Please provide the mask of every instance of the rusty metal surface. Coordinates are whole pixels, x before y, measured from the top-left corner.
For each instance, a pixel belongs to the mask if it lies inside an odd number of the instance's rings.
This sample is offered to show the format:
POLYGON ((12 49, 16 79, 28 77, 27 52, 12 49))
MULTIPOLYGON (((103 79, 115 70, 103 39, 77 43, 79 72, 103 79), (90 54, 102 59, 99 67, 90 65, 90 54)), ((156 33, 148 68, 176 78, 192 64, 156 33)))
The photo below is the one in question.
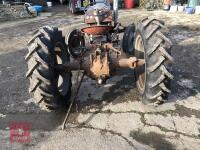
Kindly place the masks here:
POLYGON ((98 78, 102 76, 107 77, 109 77, 110 73, 111 73, 112 69, 117 68, 127 68, 134 69, 134 68, 143 66, 145 62, 143 59, 138 59, 135 57, 124 58, 116 59, 113 58, 109 60, 107 54, 106 54, 103 56, 99 55, 95 57, 93 55, 93 57, 90 61, 87 59, 81 61, 79 60, 75 60, 72 62, 60 65, 58 65, 55 67, 57 70, 64 71, 78 70, 80 69, 86 71, 86 74, 91 77, 94 78, 98 78))
POLYGON ((80 69, 85 71, 87 75, 88 76, 94 79, 104 79, 108 78, 113 70, 113 69, 118 68, 128 68, 133 69, 137 67, 143 66, 145 63, 144 59, 138 59, 135 57, 131 57, 127 58, 126 56, 121 56, 121 51, 115 48, 114 48, 112 43, 104 43, 102 44, 90 44, 85 48, 89 50, 81 57, 82 58, 76 59, 72 62, 61 65, 57 65, 56 68, 57 69, 61 71, 65 71, 78 70, 80 69), (116 53, 117 57, 116 58, 112 58, 109 54, 111 51, 116 53))
MULTIPOLYGON (((95 17, 93 16, 89 17, 91 18, 85 19, 85 23, 87 24, 91 24, 96 23, 95 17)), ((102 19, 101 23, 108 23, 112 22, 113 17, 112 16, 108 16, 107 18, 102 19)))
MULTIPOLYGON (((109 23, 113 21, 113 18, 112 11, 108 12, 107 13, 104 17, 104 15, 102 16, 98 16, 100 19, 102 24, 103 23, 109 23)), ((92 11, 90 14, 85 15, 84 20, 85 23, 88 24, 92 24, 96 23, 95 16, 95 14, 94 16, 92 11)), ((102 9, 101 11, 103 11, 102 9)))
POLYGON ((104 45, 103 43, 101 47, 104 49, 106 49, 113 50, 111 51, 118 53, 116 54, 121 55, 121 51, 115 48, 114 48, 112 43, 104 43, 104 45))
POLYGON ((105 26, 102 25, 98 26, 92 26, 86 27, 81 29, 82 32, 92 35, 100 35, 105 34, 111 31, 113 28, 112 26, 105 26))
POLYGON ((128 58, 114 59, 112 59, 112 67, 117 68, 126 68, 135 69, 133 68, 139 67, 143 65, 144 65, 144 60, 142 59, 138 59, 135 57, 130 57, 128 58))
POLYGON ((90 72, 93 77, 96 78, 105 77, 103 78, 111 76, 110 75, 110 69, 109 65, 108 54, 106 53, 103 55, 95 55, 97 56, 91 55, 90 60, 90 72))

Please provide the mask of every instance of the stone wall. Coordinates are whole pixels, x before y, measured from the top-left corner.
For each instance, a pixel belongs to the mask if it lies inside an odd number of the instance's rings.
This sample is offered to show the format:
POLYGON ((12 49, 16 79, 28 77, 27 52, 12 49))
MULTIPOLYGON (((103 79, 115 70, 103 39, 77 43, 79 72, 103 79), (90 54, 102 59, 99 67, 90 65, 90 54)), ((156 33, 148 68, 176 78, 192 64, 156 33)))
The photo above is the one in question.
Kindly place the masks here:
POLYGON ((34 17, 34 16, 29 14, 23 5, 9 6, 11 5, 0 5, 0 22, 5 21, 15 20, 23 18, 27 18, 34 17))

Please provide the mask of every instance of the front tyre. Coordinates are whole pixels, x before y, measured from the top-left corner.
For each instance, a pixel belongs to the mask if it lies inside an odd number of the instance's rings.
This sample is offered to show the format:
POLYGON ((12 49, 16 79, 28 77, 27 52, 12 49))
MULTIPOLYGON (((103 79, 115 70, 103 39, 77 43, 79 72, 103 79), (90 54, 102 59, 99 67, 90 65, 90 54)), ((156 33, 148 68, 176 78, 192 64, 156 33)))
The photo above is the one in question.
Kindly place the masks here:
POLYGON ((135 25, 133 24, 130 25, 125 28, 124 36, 123 34, 122 48, 124 52, 130 54, 130 55, 134 55, 135 54, 134 49, 134 39, 135 29, 135 25))
POLYGON ((72 14, 78 13, 77 12, 77 11, 75 7, 75 2, 74 4, 73 0, 71 0, 69 3, 69 7, 72 14))
POLYGON ((141 94, 143 103, 148 104, 150 103, 159 104, 163 103, 167 98, 167 97, 170 92, 170 81, 173 77, 169 70, 171 61, 173 63, 173 59, 171 55, 171 48, 172 44, 170 39, 166 37, 166 28, 163 23, 153 18, 148 17, 144 19, 137 24, 135 35, 135 56, 139 59, 145 59, 145 65, 142 66, 135 69, 136 83, 138 89, 140 94, 141 94))

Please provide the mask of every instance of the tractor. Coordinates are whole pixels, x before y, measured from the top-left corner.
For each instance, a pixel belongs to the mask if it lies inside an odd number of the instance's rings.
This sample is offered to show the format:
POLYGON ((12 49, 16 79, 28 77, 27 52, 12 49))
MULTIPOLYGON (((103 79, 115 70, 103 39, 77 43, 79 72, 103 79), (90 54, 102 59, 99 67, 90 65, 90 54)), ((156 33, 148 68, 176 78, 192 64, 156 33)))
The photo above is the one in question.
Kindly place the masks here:
POLYGON ((118 15, 118 0, 114 0, 113 3, 112 10, 109 2, 105 1, 101 3, 92 2, 84 8, 84 26, 80 28, 71 28, 65 33, 56 27, 45 26, 40 28, 36 34, 31 38, 27 45, 28 49, 28 53, 25 58, 28 65, 28 69, 26 76, 30 82, 29 92, 33 97, 40 108, 50 111, 59 109, 68 106, 70 101, 72 82, 72 71, 81 71, 90 78, 96 80, 97 84, 105 84, 107 79, 111 78, 115 73, 117 68, 125 68, 133 70, 137 88, 143 103, 157 105, 164 103, 167 99, 170 92, 170 81, 174 78, 170 71, 173 60, 171 54, 172 42, 167 36, 168 31, 163 22, 158 20, 153 17, 148 17, 143 19, 135 24, 131 24, 125 27, 119 22, 118 15), (119 38, 119 34, 123 34, 123 38, 119 38))

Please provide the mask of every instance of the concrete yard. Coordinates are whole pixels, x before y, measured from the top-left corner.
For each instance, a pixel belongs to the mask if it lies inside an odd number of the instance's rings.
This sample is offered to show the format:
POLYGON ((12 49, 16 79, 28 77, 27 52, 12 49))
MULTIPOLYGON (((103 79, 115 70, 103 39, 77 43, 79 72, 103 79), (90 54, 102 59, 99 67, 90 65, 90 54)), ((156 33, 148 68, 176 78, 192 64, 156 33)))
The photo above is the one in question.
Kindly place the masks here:
POLYGON ((53 26, 57 26, 64 30, 68 25, 79 24, 83 21, 83 15, 79 14, 75 16, 71 15, 63 10, 52 13, 46 13, 39 17, 31 19, 0 23, 0 142, 0 149, 4 150, 9 149, 19 149, 70 150, 141 150, 146 149, 169 150, 173 149, 186 150, 200 150, 200 20, 200 15, 190 15, 178 13, 172 13, 161 11, 150 11, 135 9, 119 11, 120 20, 124 26, 147 16, 153 16, 164 21, 169 29, 169 36, 172 40, 173 44, 172 55, 175 60, 172 69, 175 78, 171 83, 172 91, 168 101, 164 104, 157 107, 145 105, 141 103, 139 95, 135 85, 133 71, 127 70, 118 71, 118 75, 108 80, 106 85, 101 86, 97 85, 95 81, 85 78, 80 90, 76 104, 72 110, 65 131, 61 130, 61 125, 66 112, 46 112, 41 110, 34 104, 34 100, 29 96, 28 89, 29 82, 25 77, 27 66, 24 58, 27 52, 26 45, 35 30, 42 26, 48 25, 53 26), (9 124, 13 122, 26 122, 30 124, 30 142, 25 144, 17 143, 10 143, 10 131, 9 124))

